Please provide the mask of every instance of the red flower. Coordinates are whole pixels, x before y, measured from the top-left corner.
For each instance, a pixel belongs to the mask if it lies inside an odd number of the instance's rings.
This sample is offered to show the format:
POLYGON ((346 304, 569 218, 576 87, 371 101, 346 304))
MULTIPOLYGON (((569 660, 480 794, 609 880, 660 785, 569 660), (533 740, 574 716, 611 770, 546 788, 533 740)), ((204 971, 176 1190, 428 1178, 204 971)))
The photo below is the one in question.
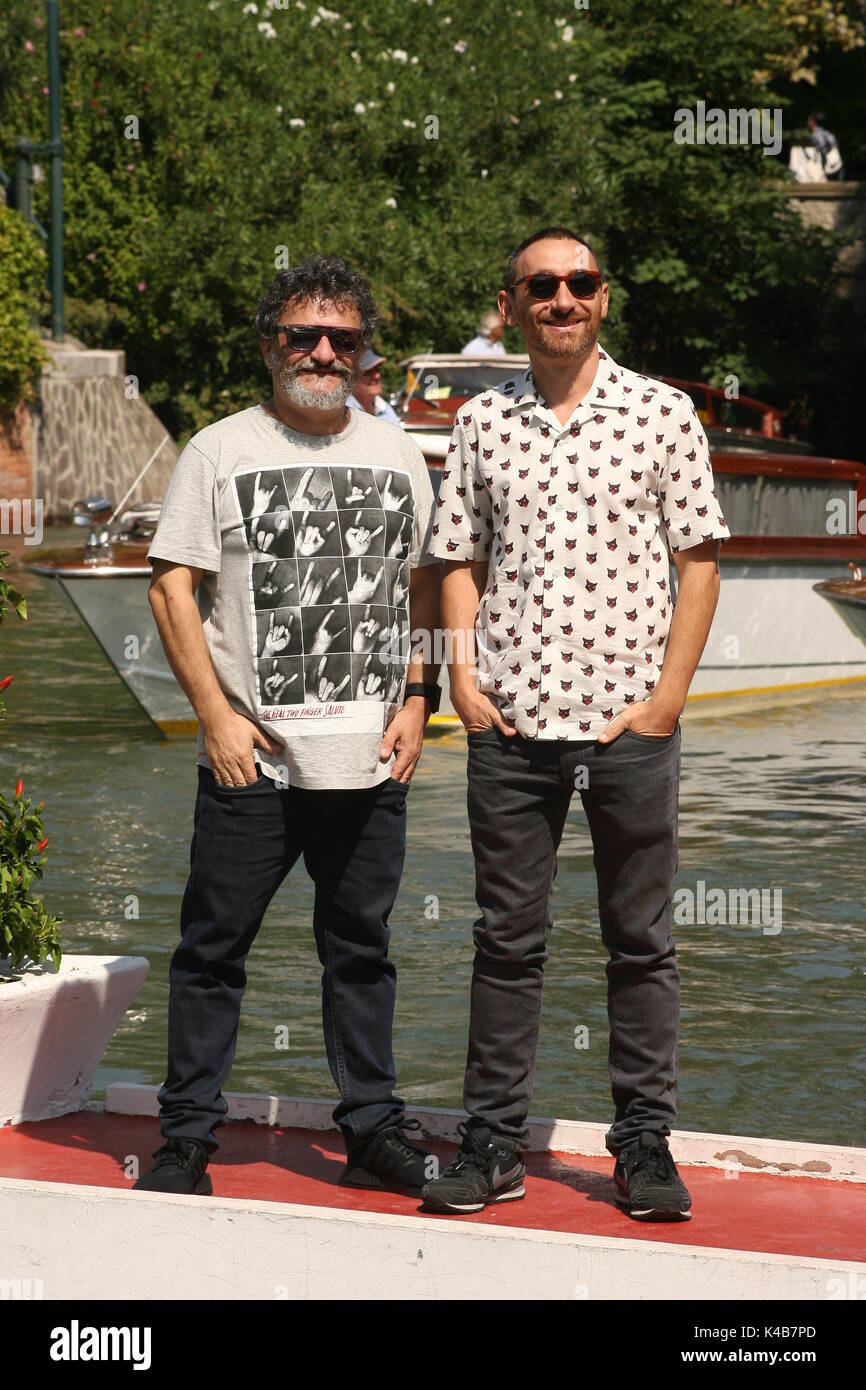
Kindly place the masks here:
POLYGON ((41 853, 44 850, 48 843, 48 836, 37 844, 37 852, 41 853))
POLYGON ((23 789, 23 780, 19 778, 18 782, 16 784, 14 793, 16 797, 21 796, 23 789))
POLYGON ((43 810, 45 805, 44 800, 40 800, 36 808, 37 812, 43 810))
POLYGON ((11 683, 14 677, 11 675, 3 679, 0 683, 0 691, 5 690, 11 683))

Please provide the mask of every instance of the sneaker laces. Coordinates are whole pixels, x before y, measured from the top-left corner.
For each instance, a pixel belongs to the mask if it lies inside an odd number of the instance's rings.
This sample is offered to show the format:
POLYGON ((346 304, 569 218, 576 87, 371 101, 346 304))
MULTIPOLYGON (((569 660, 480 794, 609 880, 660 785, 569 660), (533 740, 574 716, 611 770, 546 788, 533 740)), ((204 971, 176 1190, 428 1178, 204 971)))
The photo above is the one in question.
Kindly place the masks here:
POLYGON ((391 1132, 394 1137, 392 1142, 394 1147, 398 1148, 405 1157, 415 1158, 423 1151, 410 1143, 405 1136, 405 1131, 421 1131, 421 1122, 417 1119, 405 1120, 398 1125, 394 1126, 391 1132))
POLYGON ((456 1129, 461 1139, 459 1151, 450 1167, 452 1172, 471 1167, 476 1168, 480 1171, 485 1172, 489 1166, 491 1157, 489 1141, 481 1140, 476 1128, 462 1121, 456 1129))
POLYGON ((648 1170, 652 1177, 662 1180, 678 1176, 674 1160, 668 1146, 661 1141, 656 1145, 635 1145, 631 1165, 631 1172, 648 1170))

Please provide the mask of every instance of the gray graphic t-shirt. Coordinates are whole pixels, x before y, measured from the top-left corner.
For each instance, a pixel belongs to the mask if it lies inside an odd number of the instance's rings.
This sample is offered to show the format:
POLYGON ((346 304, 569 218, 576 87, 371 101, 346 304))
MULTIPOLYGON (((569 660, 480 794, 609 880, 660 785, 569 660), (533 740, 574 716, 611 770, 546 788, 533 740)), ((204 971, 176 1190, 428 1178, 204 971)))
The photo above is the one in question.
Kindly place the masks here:
MULTIPOLYGON (((185 447, 172 473, 148 556, 205 570, 196 595, 209 652, 220 685, 230 704, 283 747, 280 755, 254 748, 260 771, 284 784, 316 789, 366 787, 386 779, 393 761, 379 761, 382 734, 402 701, 409 650, 409 570, 427 562, 434 496, 424 459, 416 444, 399 428, 355 410, 339 435, 310 436, 292 430, 258 405, 204 428, 185 447)), ((199 730, 198 764, 209 766, 199 730)))

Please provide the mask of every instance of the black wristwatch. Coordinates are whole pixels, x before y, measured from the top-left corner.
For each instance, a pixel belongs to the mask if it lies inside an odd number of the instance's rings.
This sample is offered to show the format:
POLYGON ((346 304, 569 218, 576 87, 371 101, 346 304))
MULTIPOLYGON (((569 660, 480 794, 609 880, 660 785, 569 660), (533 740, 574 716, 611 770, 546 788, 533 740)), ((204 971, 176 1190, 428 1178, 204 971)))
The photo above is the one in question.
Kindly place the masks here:
POLYGON ((405 688, 404 701, 413 696, 421 696, 430 702, 431 713, 438 713, 441 697, 441 687, 434 683, 429 684, 418 682, 416 683, 408 683, 405 688))

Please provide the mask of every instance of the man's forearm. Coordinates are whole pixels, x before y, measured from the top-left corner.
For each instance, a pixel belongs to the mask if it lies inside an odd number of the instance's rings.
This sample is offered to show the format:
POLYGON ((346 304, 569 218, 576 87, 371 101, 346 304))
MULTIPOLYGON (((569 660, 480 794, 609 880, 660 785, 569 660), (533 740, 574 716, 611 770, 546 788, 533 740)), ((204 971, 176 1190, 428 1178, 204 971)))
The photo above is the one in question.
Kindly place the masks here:
POLYGON ((192 595, 167 595, 157 588, 150 591, 149 599, 165 654, 173 673, 190 702, 200 722, 204 724, 230 707, 219 685, 210 657, 197 604, 192 595))
POLYGON ((677 718, 685 703, 686 697, 709 635, 718 600, 720 581, 718 569, 709 563, 687 567, 679 580, 677 597, 666 646, 662 673, 652 699, 655 706, 669 708, 677 718))
POLYGON ((432 684, 437 682, 442 661, 436 659, 437 647, 436 640, 440 617, 441 587, 441 564, 430 564, 412 570, 410 576, 410 623, 412 638, 410 657, 407 669, 407 683, 419 683, 432 684))
POLYGON ((476 687, 476 664, 475 625, 479 604, 487 583, 488 561, 446 562, 442 586, 442 624, 447 637, 447 658, 450 684, 452 691, 476 687))

